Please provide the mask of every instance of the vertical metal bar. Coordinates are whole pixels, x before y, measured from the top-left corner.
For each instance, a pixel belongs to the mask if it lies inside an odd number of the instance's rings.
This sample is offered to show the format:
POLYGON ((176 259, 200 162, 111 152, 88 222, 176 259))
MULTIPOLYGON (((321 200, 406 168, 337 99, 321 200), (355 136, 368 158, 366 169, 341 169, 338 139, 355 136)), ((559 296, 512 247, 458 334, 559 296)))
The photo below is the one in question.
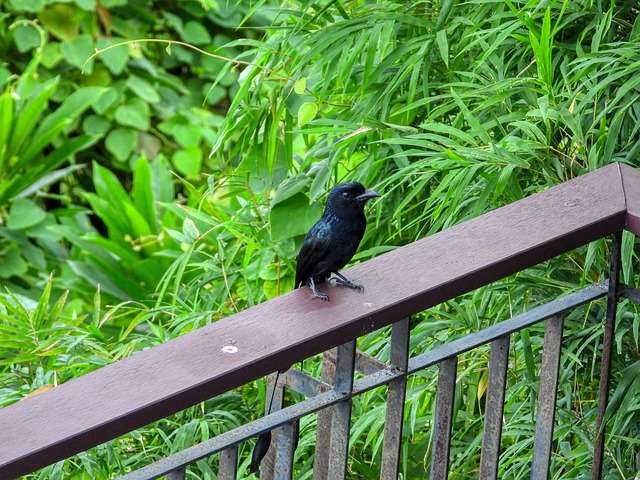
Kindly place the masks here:
MULTIPOLYGON (((380 480, 394 480, 398 478, 401 449, 406 385, 406 375, 402 375, 399 379, 391 381, 388 386, 384 438, 380 480)), ((409 350, 409 333, 410 318, 405 318, 393 324, 391 335, 391 347, 390 362, 391 366, 406 374, 409 350)))
POLYGON ((604 416, 607 408, 610 382, 610 374, 612 359, 614 352, 613 346, 618 298, 618 289, 621 254, 622 232, 616 232, 613 236, 607 303, 606 322, 604 327, 603 348, 600 376, 598 409, 596 423, 596 436, 594 442, 594 458, 592 470, 592 480, 600 480, 602 472, 605 432, 604 416))
POLYGON ((536 429, 534 443, 534 451, 531 475, 531 480, 543 480, 549 478, 556 404, 557 384, 561 351, 564 316, 555 316, 545 321, 545 327, 543 353, 539 382, 538 404, 536 414, 536 429))
MULTIPOLYGON (((279 440, 279 433, 280 429, 275 429, 272 433, 271 445, 261 464, 260 475, 260 480, 274 480, 275 459, 277 447, 279 440)), ((271 412, 281 409, 283 405, 284 391, 283 383, 278 380, 278 384, 273 391, 273 400, 271 403, 271 412)), ((272 389, 274 388, 274 383, 278 374, 274 373, 269 376, 267 383, 267 391, 265 405, 265 414, 269 414, 269 406, 272 389)))
POLYGON ((448 477, 450 442, 457 369, 457 356, 453 356, 440 362, 439 369, 434 427, 433 440, 433 447, 431 471, 431 480, 446 480, 448 477))
POLYGON ((278 430, 278 441, 276 449, 274 474, 273 475, 274 480, 291 480, 293 473, 293 462, 294 448, 295 440, 293 436, 297 434, 294 423, 293 421, 282 426, 278 430))
MULTIPOLYGON (((331 432, 331 427, 333 407, 329 407, 319 411, 317 414, 316 443, 313 472, 313 480, 327 480, 331 432)), ((335 362, 331 359, 337 354, 333 350, 324 351, 321 380, 326 383, 333 383, 335 376, 335 362)))
POLYGON ((183 467, 170 472, 166 475, 167 480, 184 480, 186 476, 186 467, 183 467))
MULTIPOLYGON (((331 480, 345 479, 348 459, 350 424, 350 419, 352 403, 351 398, 346 399, 335 405, 332 417, 329 459, 327 478, 331 480)), ((355 339, 338 347, 337 356, 334 388, 337 392, 347 394, 352 391, 355 362, 356 343, 355 339)))
POLYGON ((480 478, 484 480, 496 480, 497 478, 502 428, 505 388, 509 354, 510 336, 506 335, 491 342, 491 351, 489 365, 489 379, 488 383, 484 425, 483 443, 481 452, 480 467, 480 478))
POLYGON ((225 449, 220 452, 219 463, 218 480, 236 480, 237 476, 237 467, 238 449, 237 445, 234 445, 225 449))

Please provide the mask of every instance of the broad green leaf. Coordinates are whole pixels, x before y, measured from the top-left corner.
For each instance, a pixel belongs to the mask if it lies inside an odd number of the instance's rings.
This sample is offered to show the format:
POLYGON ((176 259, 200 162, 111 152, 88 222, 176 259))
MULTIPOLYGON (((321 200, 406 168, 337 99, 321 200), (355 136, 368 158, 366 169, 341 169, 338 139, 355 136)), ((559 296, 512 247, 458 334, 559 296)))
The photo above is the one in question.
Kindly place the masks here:
POLYGON ((35 226, 46 218, 46 212, 30 199, 22 198, 16 200, 12 203, 7 221, 7 227, 12 230, 23 230, 35 226))
POLYGON ((302 127, 314 119, 318 111, 318 107, 317 103, 313 102, 304 102, 300 107, 298 111, 298 127, 302 127))
POLYGON ((105 145, 108 151, 114 155, 119 161, 126 161, 136 146, 138 135, 136 131, 128 128, 116 128, 110 132, 105 141, 105 145))
POLYGON ((17 48, 19 52, 24 53, 36 47, 40 46, 41 39, 37 29, 31 25, 22 24, 13 29, 13 37, 17 48))
POLYGON ((84 119, 83 124, 83 129, 86 134, 96 136, 102 136, 106 134, 112 124, 104 117, 96 115, 89 115, 84 119))
POLYGON ((160 98, 156 90, 143 78, 131 75, 127 81, 127 86, 143 100, 150 103, 154 103, 159 102, 160 98))
POLYGON ((96 7, 96 0, 74 0, 77 5, 82 9, 86 11, 94 11, 96 7))
POLYGON ((202 160, 202 151, 196 146, 176 151, 172 157, 172 161, 177 171, 188 177, 193 178, 199 176, 202 160))
POLYGON ((80 69, 84 69, 85 72, 92 73, 93 59, 85 65, 85 61, 91 56, 94 51, 94 44, 91 36, 86 34, 78 36, 72 40, 64 42, 61 47, 65 60, 70 64, 80 69))
POLYGON ((9 249, 4 252, 0 258, 2 262, 2 268, 0 268, 0 278, 9 278, 13 276, 19 276, 25 274, 28 269, 28 265, 21 256, 18 248, 13 244, 9 249))
POLYGON ((188 21, 185 25, 183 30, 181 34, 182 39, 186 42, 196 45, 200 45, 207 44, 211 42, 211 38, 208 32, 205 27, 201 24, 197 22, 193 21, 188 21))
MULTIPOLYGON (((122 73, 127 63, 129 56, 129 45, 121 45, 116 47, 105 50, 100 53, 97 58, 115 75, 122 73)), ((113 45, 122 42, 123 39, 118 37, 113 37, 109 38, 100 38, 97 42, 96 46, 99 51, 113 45)))
POLYGON ((301 95, 305 94, 306 90, 306 81, 307 81, 306 77, 303 77, 294 82, 294 90, 296 94, 301 95))
POLYGON ((9 4, 10 4, 12 9, 16 11, 31 12, 38 12, 43 9, 45 4, 45 0, 8 0, 9 4))
POLYGON ((277 241, 305 234, 318 219, 322 213, 322 206, 317 203, 309 204, 309 198, 300 192, 284 201, 280 202, 271 209, 269 220, 270 220, 271 232, 273 240, 277 241))
POLYGON ((158 231, 156 217, 155 202, 153 188, 153 177, 151 167, 145 157, 140 157, 135 161, 133 180, 132 197, 134 204, 137 209, 144 217, 149 226, 154 233, 158 231))
POLYGON ((75 15, 75 9, 69 5, 58 3, 48 7, 43 11, 39 13, 38 18, 46 30, 54 36, 63 41, 68 42, 76 38, 78 34, 79 24, 79 17, 75 15))
POLYGON ((115 112, 115 118, 118 123, 124 126, 128 126, 142 130, 148 130, 150 125, 150 114, 148 104, 139 99, 135 98, 118 107, 115 112))

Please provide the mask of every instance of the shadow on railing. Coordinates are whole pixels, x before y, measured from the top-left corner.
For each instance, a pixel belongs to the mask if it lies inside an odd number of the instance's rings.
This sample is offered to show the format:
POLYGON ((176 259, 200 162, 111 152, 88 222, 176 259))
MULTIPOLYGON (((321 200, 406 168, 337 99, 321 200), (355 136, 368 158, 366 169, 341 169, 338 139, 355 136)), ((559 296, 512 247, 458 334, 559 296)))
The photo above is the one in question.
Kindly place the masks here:
POLYGON ((265 431, 274 430, 273 445, 263 464, 261 479, 287 479, 292 477, 294 420, 318 411, 314 479, 344 479, 348 456, 352 396, 388 384, 383 450, 380 479, 397 479, 398 473, 407 375, 437 364, 439 368, 431 467, 431 479, 447 479, 458 354, 490 343, 489 377, 479 478, 497 479, 510 334, 544 320, 545 326, 531 478, 549 478, 558 374, 565 314, 576 307, 607 296, 592 479, 601 478, 605 430, 602 422, 607 404, 616 309, 620 295, 638 303, 640 292, 618 285, 622 228, 640 235, 640 172, 624 165, 614 164, 504 207, 354 267, 349 274, 368 285, 362 296, 335 289, 329 303, 313 301, 305 290, 297 290, 79 378, 41 394, 0 410, 0 478, 15 478, 62 459, 318 353, 324 352, 322 380, 293 369, 282 375, 275 389, 272 413, 126 475, 121 479, 184 478, 185 465, 219 452, 219 479, 236 479, 238 444, 265 431), (614 237, 609 280, 557 299, 503 322, 409 358, 409 316, 609 234, 614 237), (392 324, 390 364, 385 364, 356 350, 356 337, 392 324), (306 396, 304 401, 282 409, 283 390, 288 387, 306 396), (365 375, 354 382, 354 369, 365 375))

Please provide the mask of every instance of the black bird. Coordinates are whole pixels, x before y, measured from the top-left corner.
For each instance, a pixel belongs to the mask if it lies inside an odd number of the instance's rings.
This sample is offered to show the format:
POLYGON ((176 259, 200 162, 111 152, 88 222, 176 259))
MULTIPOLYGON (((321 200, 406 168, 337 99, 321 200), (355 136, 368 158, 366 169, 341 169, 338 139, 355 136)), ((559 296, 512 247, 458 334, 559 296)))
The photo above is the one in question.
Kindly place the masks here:
POLYGON ((323 215, 310 230, 305 238, 297 258, 295 286, 308 285, 316 298, 329 301, 328 295, 318 291, 316 285, 325 282, 332 274, 336 275, 336 284, 350 288, 362 290, 363 287, 350 281, 339 272, 353 257, 365 232, 366 226, 366 218, 364 212, 364 207, 367 201, 379 196, 374 190, 366 190, 363 185, 357 182, 338 184, 330 192, 323 215))
MULTIPOLYGON (((352 282, 338 272, 340 271, 353 257, 365 232, 366 222, 364 207, 367 201, 380 195, 374 191, 365 189, 363 185, 357 182, 337 184, 329 194, 323 215, 310 230, 305 238, 297 258, 295 289, 305 284, 310 287, 315 297, 328 301, 328 295, 318 291, 316 285, 325 282, 333 272, 336 276, 336 284, 361 291, 363 287, 352 282)), ((261 462, 269 449, 272 436, 270 430, 259 436, 252 453, 250 472, 257 473, 261 462)), ((294 422, 294 451, 297 446, 299 434, 299 418, 294 422)), ((290 367, 278 371, 271 395, 268 411, 270 414, 272 401, 279 375, 290 367)))

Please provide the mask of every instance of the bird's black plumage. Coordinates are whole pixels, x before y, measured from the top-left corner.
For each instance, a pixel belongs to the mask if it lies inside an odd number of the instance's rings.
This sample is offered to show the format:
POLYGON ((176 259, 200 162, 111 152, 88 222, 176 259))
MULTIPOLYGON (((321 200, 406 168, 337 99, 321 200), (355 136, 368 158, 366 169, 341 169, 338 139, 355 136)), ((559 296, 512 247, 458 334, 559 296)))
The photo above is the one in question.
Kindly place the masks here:
MULTIPOLYGON (((305 237, 297 259, 295 286, 308 285, 316 298, 329 301, 329 296, 318 291, 316 285, 324 282, 333 274, 337 275, 336 284, 361 290, 363 287, 352 282, 338 272, 349 262, 355 253, 365 232, 366 222, 364 207, 367 201, 378 196, 376 192, 368 190, 358 182, 338 184, 330 191, 323 215, 313 226, 305 237)), ((272 435, 269 430, 259 436, 253 451, 250 468, 251 473, 257 473, 261 462, 270 447, 272 435)), ((299 434, 299 419, 294 422, 294 451, 297 446, 299 434)), ((289 367, 279 371, 271 393, 272 400, 279 375, 285 372, 289 367)))
POLYGON ((351 259, 355 253, 365 232, 366 226, 366 217, 364 213, 364 206, 367 201, 378 196, 376 192, 366 190, 364 186, 357 182, 338 184, 330 192, 323 215, 313 226, 305 237, 297 259, 295 286, 309 285, 315 296, 327 300, 327 296, 316 291, 315 285, 326 281, 333 272, 339 277, 337 283, 348 287, 355 288, 360 287, 347 280, 338 273, 351 259))

